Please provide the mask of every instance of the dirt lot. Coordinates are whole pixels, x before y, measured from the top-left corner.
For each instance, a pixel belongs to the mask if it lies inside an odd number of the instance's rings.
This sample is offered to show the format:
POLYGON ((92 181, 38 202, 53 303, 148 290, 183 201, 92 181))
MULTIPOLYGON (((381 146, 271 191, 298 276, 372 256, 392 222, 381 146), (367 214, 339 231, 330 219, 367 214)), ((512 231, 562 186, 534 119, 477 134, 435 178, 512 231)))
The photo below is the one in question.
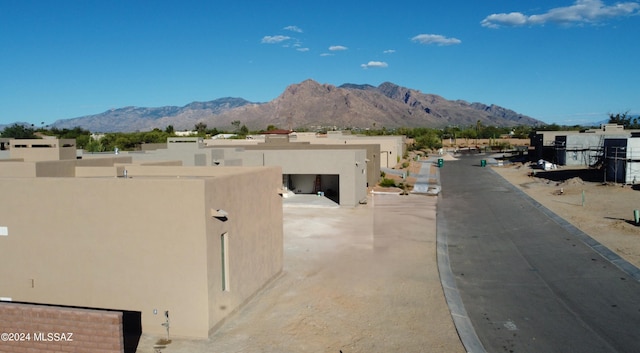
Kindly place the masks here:
POLYGON ((500 167, 494 167, 495 171, 507 180, 521 189, 533 198, 566 220, 634 265, 640 268, 640 227, 635 224, 633 210, 640 209, 640 188, 627 185, 603 184, 604 178, 601 171, 565 168, 548 171, 537 170, 534 178, 528 175, 533 171, 527 164, 515 164, 510 166, 500 167))
MULTIPOLYGON (((370 195, 368 204, 353 208, 299 208, 285 207, 285 263, 282 275, 235 315, 207 340, 174 339, 162 352, 276 352, 280 353, 319 352, 343 353, 361 352, 464 352, 445 301, 437 270, 435 213, 437 197, 418 195, 370 195)), ((152 346, 159 337, 143 335, 137 352, 153 352, 152 346)))

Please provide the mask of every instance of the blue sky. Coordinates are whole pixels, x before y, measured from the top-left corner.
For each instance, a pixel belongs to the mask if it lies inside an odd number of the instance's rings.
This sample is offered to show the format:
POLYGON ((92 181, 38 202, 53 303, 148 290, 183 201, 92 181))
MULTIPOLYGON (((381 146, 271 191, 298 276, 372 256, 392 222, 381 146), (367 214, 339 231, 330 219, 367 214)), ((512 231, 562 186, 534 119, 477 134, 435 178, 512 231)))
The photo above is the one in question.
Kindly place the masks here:
POLYGON ((609 113, 640 113, 640 1, 561 0, 481 1, 462 0, 401 2, 379 1, 257 1, 180 1, 0 0, 0 124, 22 121, 39 125, 127 106, 150 107, 185 104, 225 97, 241 97, 258 103, 275 99, 289 85, 309 79, 335 85, 350 83, 378 85, 386 81, 450 99, 499 105, 546 122, 571 125, 605 120, 609 113))

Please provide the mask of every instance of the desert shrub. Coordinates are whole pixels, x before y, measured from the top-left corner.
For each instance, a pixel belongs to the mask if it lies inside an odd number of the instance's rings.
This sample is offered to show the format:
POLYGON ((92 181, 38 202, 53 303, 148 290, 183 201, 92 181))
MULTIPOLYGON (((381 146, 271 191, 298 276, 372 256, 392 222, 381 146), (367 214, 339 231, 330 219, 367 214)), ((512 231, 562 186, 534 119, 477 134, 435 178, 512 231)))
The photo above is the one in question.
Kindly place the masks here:
POLYGON ((393 179, 383 178, 381 182, 380 181, 380 186, 385 187, 395 187, 395 182, 393 179))

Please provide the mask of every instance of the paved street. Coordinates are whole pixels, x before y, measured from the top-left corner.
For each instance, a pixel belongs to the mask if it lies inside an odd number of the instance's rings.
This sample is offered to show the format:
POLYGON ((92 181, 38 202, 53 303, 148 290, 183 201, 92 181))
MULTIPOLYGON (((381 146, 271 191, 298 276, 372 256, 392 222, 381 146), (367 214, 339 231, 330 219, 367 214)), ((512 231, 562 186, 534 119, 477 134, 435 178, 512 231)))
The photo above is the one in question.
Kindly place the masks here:
POLYGON ((438 209, 438 238, 446 241, 453 279, 469 319, 485 351, 493 352, 640 352, 640 282, 605 258, 606 251, 597 252, 593 250, 594 244, 587 245, 584 238, 541 211, 540 206, 488 168, 479 167, 484 154, 464 157, 457 161, 448 161, 440 171, 442 191, 438 209))

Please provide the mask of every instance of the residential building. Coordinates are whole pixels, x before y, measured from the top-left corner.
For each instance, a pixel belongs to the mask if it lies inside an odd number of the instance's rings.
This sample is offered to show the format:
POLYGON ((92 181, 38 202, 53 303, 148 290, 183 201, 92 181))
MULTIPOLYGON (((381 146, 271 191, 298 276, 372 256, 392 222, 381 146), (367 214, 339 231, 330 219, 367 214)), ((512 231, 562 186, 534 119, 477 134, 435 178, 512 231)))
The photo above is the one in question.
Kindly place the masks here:
MULTIPOLYGON (((205 338, 280 273, 283 267, 282 169, 274 166, 216 168, 203 166, 179 166, 179 161, 134 162, 131 156, 119 155, 103 156, 80 160, 65 153, 59 154, 60 160, 39 160, 34 156, 44 152, 37 142, 18 141, 26 147, 21 151, 24 162, 14 159, 0 162, 0 192, 4 200, 0 206, 0 298, 15 301, 134 311, 141 313, 143 333, 164 334, 170 331, 175 336, 205 338)), ((65 144, 58 141, 55 148, 65 148, 65 144)))

